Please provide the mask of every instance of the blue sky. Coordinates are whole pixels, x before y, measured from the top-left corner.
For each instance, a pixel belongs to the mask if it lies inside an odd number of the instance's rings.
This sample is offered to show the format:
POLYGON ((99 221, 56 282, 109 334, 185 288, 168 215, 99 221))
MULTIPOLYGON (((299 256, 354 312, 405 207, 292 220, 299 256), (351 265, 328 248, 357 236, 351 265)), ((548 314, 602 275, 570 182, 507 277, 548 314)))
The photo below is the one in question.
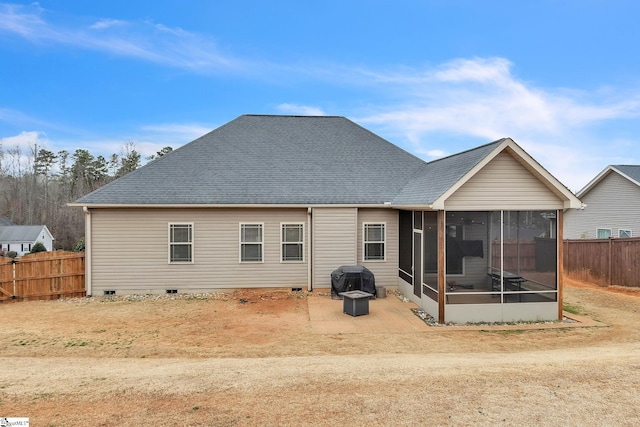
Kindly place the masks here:
POLYGON ((235 1, 45 1, 0 3, 0 142, 4 150, 36 145, 54 151, 86 148, 94 155, 117 153, 131 140, 145 157, 168 145, 176 148, 242 114, 338 115, 347 117, 427 161, 510 136, 571 190, 577 191, 609 164, 640 164, 640 24, 640 2, 611 0, 463 1, 426 0, 235 1))

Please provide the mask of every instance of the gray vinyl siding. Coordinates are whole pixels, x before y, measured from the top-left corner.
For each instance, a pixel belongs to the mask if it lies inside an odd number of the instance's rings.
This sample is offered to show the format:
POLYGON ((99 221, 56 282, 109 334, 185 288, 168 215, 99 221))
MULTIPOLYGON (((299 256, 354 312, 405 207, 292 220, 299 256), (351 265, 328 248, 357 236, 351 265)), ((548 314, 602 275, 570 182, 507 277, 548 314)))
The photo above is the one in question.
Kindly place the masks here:
POLYGON ((368 268, 375 275, 376 286, 397 287, 398 266, 399 260, 398 252, 399 244, 398 211, 389 209, 360 209, 358 212, 357 243, 357 255, 358 265, 362 265, 368 268), (363 223, 386 223, 386 256, 385 261, 364 261, 363 248, 363 223))
POLYGON ((357 208, 313 208, 313 251, 314 255, 313 266, 313 288, 331 288, 330 276, 332 271, 343 265, 357 265, 357 208))
POLYGON ((506 152, 501 152, 450 197, 445 202, 445 210, 521 210, 562 209, 564 205, 562 200, 519 162, 506 152))
POLYGON ((280 262, 280 227, 282 222, 305 223, 306 234, 307 209, 92 209, 92 253, 92 293, 100 296, 104 290, 115 290, 119 293, 163 293, 167 289, 190 291, 247 287, 299 287, 306 288, 308 279, 308 243, 305 235, 305 261, 286 263, 280 262), (193 223, 194 262, 189 264, 169 264, 168 259, 168 223, 193 223), (239 263, 239 224, 241 223, 264 223, 264 258, 262 263, 239 263))
POLYGON ((612 232, 612 237, 618 237, 618 229, 632 230, 632 237, 640 237, 640 187, 614 172, 606 176, 588 192, 580 198, 587 206, 582 210, 568 210, 564 216, 564 239, 597 238, 596 232, 597 228, 609 228, 612 232))

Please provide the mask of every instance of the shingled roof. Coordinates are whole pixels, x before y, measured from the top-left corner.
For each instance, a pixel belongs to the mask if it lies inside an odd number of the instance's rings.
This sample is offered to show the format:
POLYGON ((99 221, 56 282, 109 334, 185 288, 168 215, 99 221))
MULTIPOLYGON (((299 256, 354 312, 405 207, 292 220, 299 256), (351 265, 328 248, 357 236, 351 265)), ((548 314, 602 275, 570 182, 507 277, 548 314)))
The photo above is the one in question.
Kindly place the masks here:
POLYGON ((43 225, 10 225, 8 226, 0 226, 0 242, 7 243, 34 242, 38 239, 40 234, 45 226, 43 225))
POLYGON ((502 139, 480 147, 428 163, 343 117, 244 115, 75 201, 71 206, 166 206, 261 205, 357 205, 428 206, 442 196, 481 162, 493 155, 505 144, 517 147, 511 139, 502 139))
POLYGON ((76 201, 77 205, 208 205, 231 204, 380 204, 391 201, 424 166, 425 162, 347 119, 343 117, 315 117, 244 115, 76 201))

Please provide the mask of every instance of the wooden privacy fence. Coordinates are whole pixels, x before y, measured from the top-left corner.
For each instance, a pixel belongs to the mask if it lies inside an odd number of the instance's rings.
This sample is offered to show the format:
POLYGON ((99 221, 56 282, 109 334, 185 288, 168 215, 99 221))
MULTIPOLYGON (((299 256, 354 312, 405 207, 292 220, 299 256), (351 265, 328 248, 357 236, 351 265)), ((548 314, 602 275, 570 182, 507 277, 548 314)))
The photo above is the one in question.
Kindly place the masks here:
POLYGON ((81 297, 86 295, 84 280, 85 265, 84 260, 84 253, 55 251, 57 252, 43 252, 26 255, 17 259, 0 258, 0 302, 12 302, 32 300, 47 300, 65 297, 81 297))
POLYGON ((523 270, 545 272, 556 270, 556 260, 557 244, 556 239, 542 238, 536 238, 532 240, 516 241, 518 240, 504 240, 501 245, 501 241, 494 241, 492 244, 492 266, 499 266, 503 261, 503 269, 511 271, 519 271, 523 270))
POLYGON ((564 254, 564 272, 568 277, 598 284, 604 286, 609 286, 613 285, 629 287, 640 287, 640 238, 583 239, 577 240, 564 240, 563 250, 564 254))

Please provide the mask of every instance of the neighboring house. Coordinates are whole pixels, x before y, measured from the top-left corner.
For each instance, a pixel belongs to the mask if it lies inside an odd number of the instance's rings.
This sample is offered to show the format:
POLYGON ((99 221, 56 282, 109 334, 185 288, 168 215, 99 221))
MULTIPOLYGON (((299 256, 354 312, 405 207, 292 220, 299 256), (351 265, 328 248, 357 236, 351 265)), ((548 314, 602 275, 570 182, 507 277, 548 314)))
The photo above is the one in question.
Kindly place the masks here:
POLYGON ((507 138, 446 158, 427 163, 343 117, 313 117, 244 115, 70 204, 84 209, 86 226, 86 295, 121 293, 204 292, 218 289, 283 287, 328 290, 331 272, 342 265, 363 265, 374 273, 376 285, 397 288, 440 321, 492 321, 558 319, 562 311, 561 265, 556 256, 562 244, 561 222, 564 210, 581 207, 580 201, 513 141, 507 138))
POLYGON ((15 251, 18 257, 30 252, 33 246, 39 242, 43 244, 48 251, 53 251, 53 246, 54 238, 48 229, 45 225, 0 225, 0 249, 4 252, 15 251))
POLYGON ((586 239, 609 238, 640 237, 640 165, 609 165, 576 194, 585 205, 584 209, 567 212, 565 219, 565 239, 586 239))

